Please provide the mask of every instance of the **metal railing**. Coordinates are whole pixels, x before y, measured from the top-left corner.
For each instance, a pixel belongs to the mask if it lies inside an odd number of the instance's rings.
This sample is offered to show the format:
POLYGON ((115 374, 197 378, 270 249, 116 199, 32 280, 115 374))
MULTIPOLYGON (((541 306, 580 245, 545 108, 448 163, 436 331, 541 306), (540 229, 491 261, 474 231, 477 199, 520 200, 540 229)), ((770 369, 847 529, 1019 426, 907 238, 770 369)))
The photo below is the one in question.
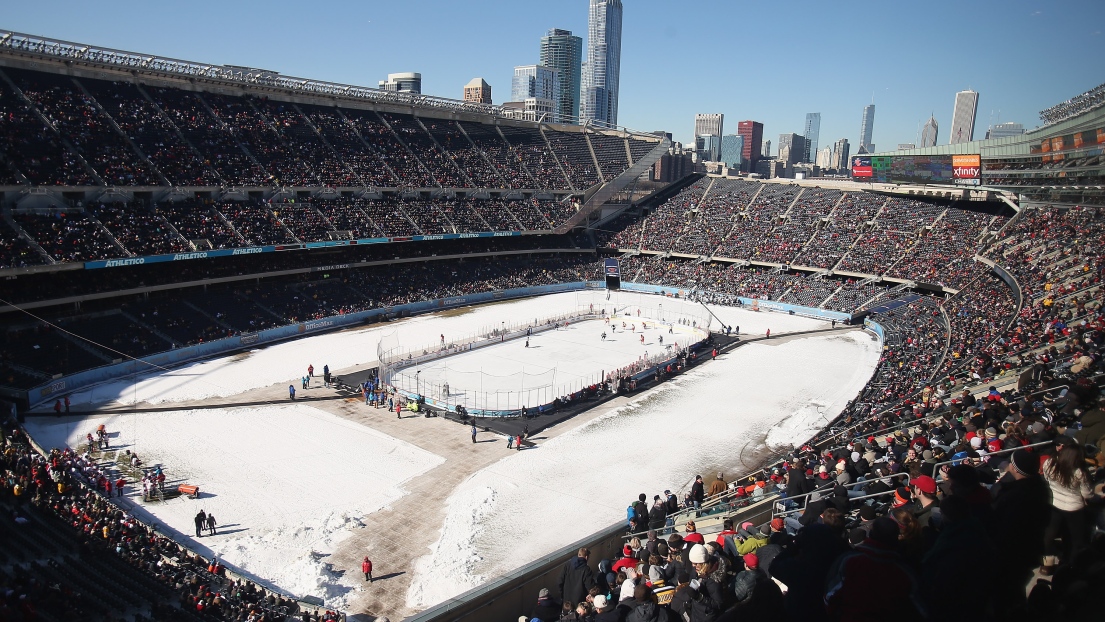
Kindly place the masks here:
MULTIPOLYGON (((987 462, 993 457, 1003 455, 1010 454, 1018 450, 1037 447, 1052 445, 1054 444, 1054 439, 1042 442, 1002 450, 995 452, 988 452, 984 455, 980 455, 978 459, 987 462)), ((944 481, 944 472, 940 469, 944 466, 949 466, 977 459, 965 457, 962 458, 945 460, 934 465, 934 473, 936 477, 934 478, 937 482, 944 481)))
MULTIPOLYGON (((788 501, 807 498, 815 494, 820 494, 822 499, 827 499, 833 496, 833 489, 831 485, 827 485, 818 490, 793 497, 788 497, 784 500, 788 501)), ((860 482, 855 482, 844 487, 849 488, 859 485, 863 485, 880 481, 888 481, 902 477, 908 477, 909 473, 902 472, 860 482)), ((873 498, 894 493, 895 489, 893 487, 888 491, 853 497, 849 497, 849 502, 859 500, 873 498)), ((780 516, 783 517, 796 513, 803 512, 805 508, 801 507, 788 510, 784 509, 778 512, 774 511, 777 506, 773 506, 772 517, 780 516)))

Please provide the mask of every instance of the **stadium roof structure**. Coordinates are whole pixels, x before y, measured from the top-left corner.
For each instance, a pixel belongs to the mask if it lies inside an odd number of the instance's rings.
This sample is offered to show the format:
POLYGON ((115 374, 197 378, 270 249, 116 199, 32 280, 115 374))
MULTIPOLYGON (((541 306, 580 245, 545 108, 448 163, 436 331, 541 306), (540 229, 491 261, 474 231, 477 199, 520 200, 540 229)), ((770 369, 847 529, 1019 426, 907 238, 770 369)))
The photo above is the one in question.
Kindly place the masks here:
POLYGON ((1028 131, 1022 135, 911 149, 880 152, 871 155, 888 156, 917 156, 979 154, 984 158, 1004 158, 1031 155, 1031 146, 1038 145, 1044 139, 1105 126, 1105 83, 1083 94, 1040 112, 1041 118, 1046 121, 1045 125, 1028 131))
MULTIPOLYGON (((448 112, 480 114, 513 119, 512 112, 501 106, 412 93, 384 91, 380 89, 283 75, 275 71, 241 66, 203 63, 120 50, 4 30, 0 30, 0 53, 29 56, 57 60, 71 65, 75 63, 189 79, 277 89, 297 94, 430 108, 448 112)), ((591 123, 592 126, 604 129, 617 129, 638 134, 646 134, 623 127, 591 123)))

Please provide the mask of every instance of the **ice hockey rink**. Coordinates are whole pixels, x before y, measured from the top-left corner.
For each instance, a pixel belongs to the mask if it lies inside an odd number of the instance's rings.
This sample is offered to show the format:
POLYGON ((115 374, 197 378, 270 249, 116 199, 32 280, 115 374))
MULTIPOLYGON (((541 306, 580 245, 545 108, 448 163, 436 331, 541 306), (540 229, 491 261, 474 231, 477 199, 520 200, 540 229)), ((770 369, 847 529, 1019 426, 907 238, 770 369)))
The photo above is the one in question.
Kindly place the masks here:
POLYGON ((554 328, 545 327, 509 340, 445 356, 434 361, 403 368, 392 378, 392 384, 405 391, 453 404, 463 404, 467 409, 517 410, 524 406, 535 407, 602 381, 606 374, 640 361, 662 355, 673 356, 679 349, 706 338, 706 331, 673 322, 662 323, 625 314, 612 319, 589 319, 554 328))

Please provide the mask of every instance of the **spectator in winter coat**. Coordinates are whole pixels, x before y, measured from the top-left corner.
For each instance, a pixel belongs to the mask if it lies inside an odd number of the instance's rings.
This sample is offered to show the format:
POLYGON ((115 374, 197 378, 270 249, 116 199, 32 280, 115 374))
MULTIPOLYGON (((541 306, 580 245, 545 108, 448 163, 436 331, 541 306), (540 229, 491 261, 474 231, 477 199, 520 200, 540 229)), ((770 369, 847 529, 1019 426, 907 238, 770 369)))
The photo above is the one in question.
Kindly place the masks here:
POLYGON ((564 563, 557 585, 558 593, 563 600, 576 604, 585 600, 589 590, 596 585, 594 575, 588 564, 590 552, 587 548, 580 548, 575 557, 564 563))
POLYGON ((372 571, 372 563, 368 556, 365 556, 363 559, 361 568, 365 576, 365 580, 371 583, 373 582, 372 571))
POLYGON ((827 526, 815 523, 800 530, 793 544, 776 556, 771 565, 771 575, 788 587, 784 607, 789 620, 819 620, 824 618, 824 604, 823 599, 827 574, 830 567, 839 555, 849 550, 846 544, 827 526))
POLYGON ((616 573, 624 568, 636 568, 639 561, 636 557, 630 545, 626 544, 623 548, 623 556, 614 563, 611 570, 616 573))
POLYGON ((652 507, 649 511, 648 516, 648 529, 654 530, 663 528, 665 524, 667 515, 665 509, 665 505, 659 495, 655 495, 652 507))
POLYGON ((1022 449, 1013 453, 1006 473, 996 490, 994 504, 995 515, 1002 518, 988 528, 993 541, 999 544, 996 551, 998 558, 994 567, 997 574, 995 586, 998 591, 994 603, 1007 614, 1016 611, 1025 604, 1025 588, 1044 551, 1044 532, 1050 517, 1049 491, 1046 483, 1039 474, 1037 455, 1022 449))
POLYGON ((531 618, 537 618, 543 621, 547 620, 552 621, 560 620, 561 604, 550 598, 549 590, 543 587, 539 592, 539 597, 531 613, 531 618))
POLYGON ((917 581, 896 552, 900 528, 892 518, 883 517, 874 521, 870 536, 852 552, 840 556, 829 570, 824 600, 830 620, 868 620, 881 619, 891 611, 896 621, 923 620, 917 581))
POLYGON ((704 484, 701 475, 698 475, 692 485, 690 493, 691 502, 696 509, 700 508, 705 496, 704 491, 704 484))
POLYGON ((707 495, 710 498, 725 492, 727 488, 727 484, 724 480, 723 473, 719 472, 718 471, 716 479, 712 482, 707 495))

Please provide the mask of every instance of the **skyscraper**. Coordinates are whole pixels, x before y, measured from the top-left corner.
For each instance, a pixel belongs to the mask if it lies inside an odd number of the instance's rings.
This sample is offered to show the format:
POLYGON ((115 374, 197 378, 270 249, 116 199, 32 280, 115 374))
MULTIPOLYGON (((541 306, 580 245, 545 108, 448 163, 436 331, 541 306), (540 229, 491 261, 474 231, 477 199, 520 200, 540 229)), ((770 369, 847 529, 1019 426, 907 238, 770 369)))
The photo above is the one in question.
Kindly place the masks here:
POLYGON ((589 121, 611 126, 617 126, 622 24, 622 0, 590 0, 587 51, 586 61, 582 69, 580 112, 580 122, 585 123, 589 121))
POLYGON ((548 100, 554 102, 558 91, 559 81, 558 72, 542 65, 515 66, 512 84, 512 101, 521 102, 529 98, 535 98, 548 100))
POLYGON ((490 85, 482 78, 477 77, 472 79, 463 89, 463 97, 464 101, 469 102, 492 104, 492 94, 490 85))
POLYGON ((864 107, 861 125, 861 129, 859 143, 859 149, 860 153, 873 151, 873 147, 872 138, 875 113, 875 105, 871 104, 864 107))
POLYGON ((555 99, 558 121, 565 123, 578 123, 580 104, 582 49, 582 38, 574 35, 569 31, 555 28, 550 30, 541 38, 540 51, 540 64, 556 71, 559 76, 559 88, 555 99))
POLYGON ((831 146, 827 146, 816 151, 816 155, 815 164, 822 169, 827 169, 831 168, 833 151, 831 146))
POLYGON ((779 160, 789 164, 800 162, 805 153, 805 140, 803 136, 792 133, 780 135, 777 151, 779 160))
POLYGON ((723 114, 696 114, 695 123, 696 151, 699 137, 710 137, 715 140, 705 140, 703 144, 710 144, 714 147, 707 156, 706 161, 719 161, 721 144, 721 140, 723 133, 723 114))
POLYGON ((743 151, 744 139, 741 135, 733 134, 722 136, 720 161, 724 162, 728 168, 739 169, 743 158, 743 151))
POLYGON ((801 160, 803 162, 813 162, 812 158, 816 155, 818 148, 818 141, 819 129, 821 117, 820 113, 807 113, 806 116, 804 133, 805 143, 805 151, 801 160))
POLYGON ((956 144, 973 140, 973 130, 976 118, 978 99, 978 93, 971 90, 966 90, 957 93, 956 95, 950 134, 950 144, 956 144))
POLYGON ((761 155, 763 159, 771 158, 771 153, 772 141, 768 140, 762 142, 761 155))
POLYGON ((416 72, 398 73, 388 74, 387 80, 379 81, 378 85, 380 90, 396 92, 404 92, 408 93, 421 94, 421 74, 416 72))
POLYGON ((849 143, 846 138, 842 138, 835 143, 831 163, 831 168, 840 172, 849 169, 850 147, 849 143))
POLYGON ((761 146, 763 127, 762 123, 746 120, 738 123, 738 133, 743 139, 741 167, 741 172, 749 172, 755 170, 755 161, 761 157, 761 146))
POLYGON ((924 124, 921 134, 921 148, 935 146, 937 142, 939 128, 934 116, 930 115, 930 119, 924 124))

